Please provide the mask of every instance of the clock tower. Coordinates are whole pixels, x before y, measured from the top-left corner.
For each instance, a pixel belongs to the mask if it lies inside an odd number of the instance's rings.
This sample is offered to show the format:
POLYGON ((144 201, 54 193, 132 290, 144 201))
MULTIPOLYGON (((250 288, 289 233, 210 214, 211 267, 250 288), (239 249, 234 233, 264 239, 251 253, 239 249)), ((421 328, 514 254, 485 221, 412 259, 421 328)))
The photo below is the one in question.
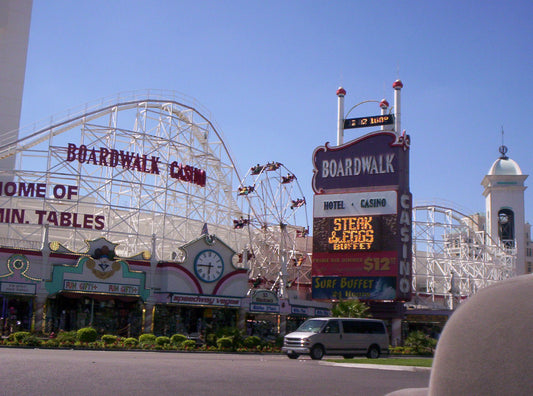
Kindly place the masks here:
POLYGON ((526 274, 525 247, 526 243, 525 234, 525 217, 524 192, 526 187, 524 183, 528 176, 523 174, 518 164, 507 156, 507 146, 501 145, 499 151, 501 155, 493 164, 481 183, 484 188, 483 194, 486 200, 486 230, 494 241, 503 247, 514 251, 516 255, 516 275, 526 274))

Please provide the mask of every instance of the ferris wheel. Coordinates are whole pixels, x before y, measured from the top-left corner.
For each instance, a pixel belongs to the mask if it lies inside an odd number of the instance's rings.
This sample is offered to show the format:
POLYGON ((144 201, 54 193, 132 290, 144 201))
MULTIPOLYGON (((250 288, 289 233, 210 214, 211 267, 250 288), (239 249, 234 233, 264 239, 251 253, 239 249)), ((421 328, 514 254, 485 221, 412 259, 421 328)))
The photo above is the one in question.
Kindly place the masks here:
POLYGON ((237 197, 241 207, 246 214, 246 208, 249 216, 234 220, 234 228, 247 230, 249 235, 249 244, 243 253, 239 256, 245 266, 250 269, 250 278, 254 287, 268 288, 277 291, 283 298, 286 294, 286 290, 292 282, 308 282, 310 273, 310 259, 307 255, 307 235, 309 230, 306 201, 295 175, 279 162, 270 162, 264 165, 258 164, 250 168, 248 172, 241 182, 237 192, 237 197))

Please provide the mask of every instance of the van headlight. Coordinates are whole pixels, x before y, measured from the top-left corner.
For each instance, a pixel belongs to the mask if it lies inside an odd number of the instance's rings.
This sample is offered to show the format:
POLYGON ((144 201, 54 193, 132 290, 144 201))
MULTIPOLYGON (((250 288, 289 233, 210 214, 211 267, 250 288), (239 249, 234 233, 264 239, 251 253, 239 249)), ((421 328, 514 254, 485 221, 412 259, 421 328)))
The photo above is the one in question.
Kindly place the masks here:
POLYGON ((302 342, 302 346, 309 346, 310 344, 310 342, 308 338, 304 338, 300 341, 302 342))

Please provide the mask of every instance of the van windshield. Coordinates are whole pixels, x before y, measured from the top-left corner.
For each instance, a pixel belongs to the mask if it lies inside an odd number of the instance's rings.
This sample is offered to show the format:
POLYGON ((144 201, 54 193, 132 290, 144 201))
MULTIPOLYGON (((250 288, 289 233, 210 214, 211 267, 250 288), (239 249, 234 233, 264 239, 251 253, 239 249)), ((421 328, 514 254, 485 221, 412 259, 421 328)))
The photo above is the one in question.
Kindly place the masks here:
POLYGON ((301 332, 305 332, 318 333, 324 325, 327 322, 323 320, 307 320, 301 325, 300 326, 296 331, 301 332))

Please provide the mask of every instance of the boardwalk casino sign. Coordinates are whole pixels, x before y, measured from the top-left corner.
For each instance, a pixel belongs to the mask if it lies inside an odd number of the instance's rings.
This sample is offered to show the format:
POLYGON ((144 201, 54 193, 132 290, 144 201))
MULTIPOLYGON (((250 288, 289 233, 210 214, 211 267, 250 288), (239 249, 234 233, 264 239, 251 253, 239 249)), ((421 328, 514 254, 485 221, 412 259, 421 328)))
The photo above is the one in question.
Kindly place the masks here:
POLYGON ((370 300, 393 300, 402 301, 411 298, 411 195, 409 189, 409 137, 388 130, 370 133, 343 145, 332 147, 327 144, 316 149, 313 155, 314 171, 313 181, 314 199, 313 244, 313 299, 341 299, 356 298, 370 300))

